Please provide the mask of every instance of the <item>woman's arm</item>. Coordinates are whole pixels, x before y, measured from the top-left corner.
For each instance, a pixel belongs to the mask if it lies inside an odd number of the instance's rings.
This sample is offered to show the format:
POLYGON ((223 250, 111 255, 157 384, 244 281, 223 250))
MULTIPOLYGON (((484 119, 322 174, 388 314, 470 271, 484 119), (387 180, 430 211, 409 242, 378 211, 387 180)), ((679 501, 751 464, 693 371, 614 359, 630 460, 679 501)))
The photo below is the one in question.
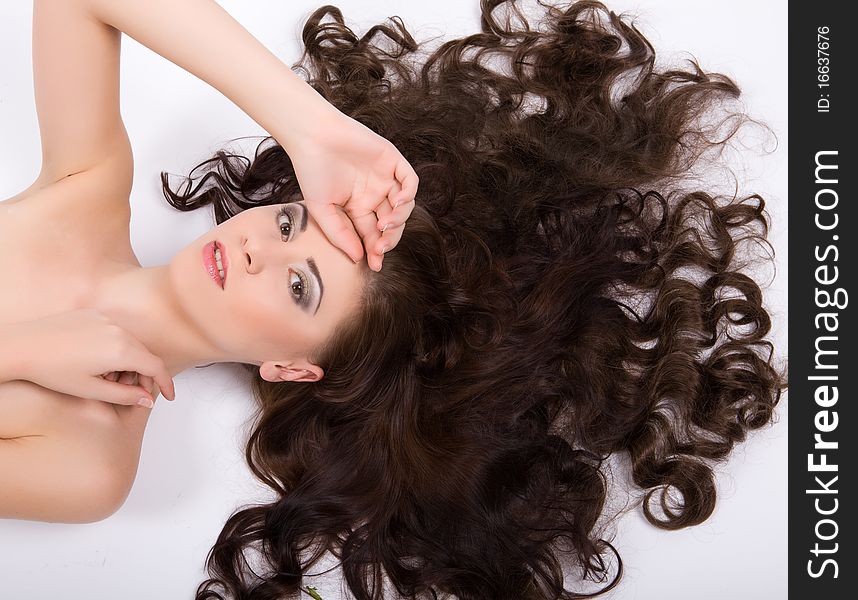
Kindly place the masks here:
POLYGON ((105 198, 119 199, 126 207, 133 176, 131 148, 119 109, 119 70, 120 32, 94 19, 86 13, 78 0, 33 0, 33 39, 32 43, 34 88, 42 150, 41 174, 33 186, 38 188, 73 174, 83 172, 103 165, 106 176, 102 178, 105 198))
POLYGON ((117 180, 131 186, 131 152, 119 112, 118 75, 119 35, 120 30, 216 88, 274 136, 292 158, 297 177, 311 213, 331 241, 357 261, 364 255, 359 234, 370 256, 370 267, 380 269, 384 249, 395 247, 412 208, 419 181, 414 170, 391 143, 337 110, 212 0, 69 0, 62 2, 35 0, 34 21, 34 64, 45 171, 54 179, 106 162, 114 163, 104 170, 106 178, 117 168, 121 173, 117 180))
POLYGON ((217 88, 267 130, 289 151, 295 139, 319 118, 338 112, 212 0, 34 0, 33 23, 33 54, 35 94, 42 146, 42 180, 50 182, 110 161, 113 169, 121 168, 126 188, 131 189, 131 146, 120 114, 119 75, 121 31, 217 88))
POLYGON ((364 255, 361 240, 366 247, 370 267, 380 271, 384 251, 398 244, 406 220, 411 212, 419 180, 412 167, 391 143, 337 110, 212 0, 78 0, 93 19, 123 32, 210 84, 231 100, 272 135, 284 148, 292 160, 300 187, 311 213, 331 242, 357 261, 364 255))
POLYGON ((7 518, 65 522, 92 522, 109 516, 122 504, 130 489, 136 475, 145 420, 151 411, 112 405, 51 392, 25 381, 17 381, 0 386, 0 519, 7 518))
POLYGON ((161 359, 150 352, 135 338, 98 311, 91 309, 79 309, 24 322, 0 324, 0 383, 18 380, 26 380, 48 389, 77 397, 128 405, 141 405, 151 408, 158 389, 169 399, 175 398, 173 382, 169 371, 161 359))
POLYGON ((99 521, 111 515, 122 505, 129 492, 134 477, 124 477, 119 469, 111 465, 103 449, 57 436, 43 435, 29 435, 8 439, 0 438, 0 519, 7 518, 72 523, 85 523, 99 521))
POLYGON ((307 134, 323 119, 339 112, 218 5, 213 0, 75 0, 90 19, 124 33, 213 86, 231 100, 271 134, 290 154, 294 144, 307 134))

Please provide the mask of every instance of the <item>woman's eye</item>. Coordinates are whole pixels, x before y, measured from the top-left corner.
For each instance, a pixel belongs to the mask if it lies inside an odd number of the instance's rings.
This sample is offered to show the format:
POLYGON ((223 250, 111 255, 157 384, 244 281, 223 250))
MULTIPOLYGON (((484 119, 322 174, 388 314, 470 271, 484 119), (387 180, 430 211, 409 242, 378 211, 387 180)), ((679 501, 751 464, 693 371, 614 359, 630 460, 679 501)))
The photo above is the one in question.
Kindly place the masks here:
POLYGON ((293 230, 293 219, 287 206, 283 206, 278 213, 277 220, 281 235, 284 239, 285 242, 290 240, 293 230))
POLYGON ((289 282, 290 290, 293 295, 300 304, 306 303, 307 299, 307 286, 303 275, 290 269, 290 275, 289 282))

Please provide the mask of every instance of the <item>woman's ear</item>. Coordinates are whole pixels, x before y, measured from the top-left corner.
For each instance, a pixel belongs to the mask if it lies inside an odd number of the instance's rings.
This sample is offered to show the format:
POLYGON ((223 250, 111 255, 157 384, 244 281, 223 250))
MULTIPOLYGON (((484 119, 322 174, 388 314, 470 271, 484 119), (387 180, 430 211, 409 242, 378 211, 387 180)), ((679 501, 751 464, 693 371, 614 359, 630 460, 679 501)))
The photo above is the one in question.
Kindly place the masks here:
POLYGON ((260 376, 265 380, 271 382, 293 381, 296 382, 311 382, 320 380, 324 375, 323 370, 318 366, 306 360, 300 360, 296 361, 265 361, 259 368, 260 376))

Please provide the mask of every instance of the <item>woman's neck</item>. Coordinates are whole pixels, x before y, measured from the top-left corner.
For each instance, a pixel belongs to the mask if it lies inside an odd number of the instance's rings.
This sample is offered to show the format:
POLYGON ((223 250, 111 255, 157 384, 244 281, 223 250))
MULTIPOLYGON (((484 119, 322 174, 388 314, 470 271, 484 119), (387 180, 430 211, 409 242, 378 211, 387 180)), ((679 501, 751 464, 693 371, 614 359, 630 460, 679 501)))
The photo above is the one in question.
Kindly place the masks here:
POLYGON ((94 307, 140 341, 148 350, 163 359, 172 375, 197 365, 236 360, 223 354, 194 325, 177 302, 169 279, 167 266, 145 268, 133 267, 116 272, 103 279, 95 293, 94 307))

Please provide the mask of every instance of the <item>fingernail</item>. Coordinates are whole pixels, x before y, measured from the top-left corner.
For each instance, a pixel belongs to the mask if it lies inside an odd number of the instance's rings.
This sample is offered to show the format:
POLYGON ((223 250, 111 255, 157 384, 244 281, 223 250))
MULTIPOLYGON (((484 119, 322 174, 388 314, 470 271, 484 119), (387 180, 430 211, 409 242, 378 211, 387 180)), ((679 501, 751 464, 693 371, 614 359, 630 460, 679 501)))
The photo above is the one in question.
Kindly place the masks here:
POLYGON ((397 200, 394 205, 394 210, 400 205, 402 201, 401 200, 397 200))
POLYGON ((386 230, 387 230, 390 225, 390 223, 386 223, 388 224, 385 224, 381 232, 383 235, 386 230))
POLYGON ((146 408, 150 409, 154 407, 154 401, 148 398, 143 397, 138 400, 137 404, 146 408))
POLYGON ((382 254, 384 254, 389 250, 389 246, 385 245, 382 249, 382 254))

